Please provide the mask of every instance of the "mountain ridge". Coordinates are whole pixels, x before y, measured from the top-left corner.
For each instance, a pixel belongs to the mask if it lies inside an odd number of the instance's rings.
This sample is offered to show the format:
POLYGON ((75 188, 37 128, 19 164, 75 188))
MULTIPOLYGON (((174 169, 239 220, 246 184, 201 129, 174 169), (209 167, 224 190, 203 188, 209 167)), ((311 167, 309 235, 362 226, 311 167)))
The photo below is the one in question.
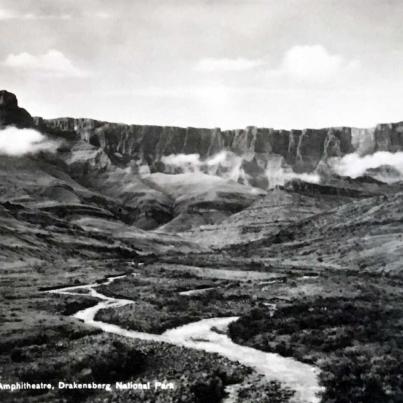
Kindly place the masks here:
POLYGON ((278 154, 296 172, 312 172, 321 161, 355 152, 365 155, 380 151, 398 152, 403 150, 403 122, 377 124, 375 128, 364 129, 349 127, 332 127, 320 129, 286 130, 252 127, 244 129, 230 130, 167 126, 142 125, 114 123, 82 118, 69 118, 45 119, 36 117, 34 126, 42 131, 79 138, 104 149, 107 153, 115 156, 120 163, 124 164, 133 159, 139 160, 144 164, 149 165, 152 171, 161 171, 161 157, 173 154, 199 154, 201 159, 205 159, 225 150, 240 155, 250 154, 250 160, 256 159, 257 167, 263 154, 278 154))
POLYGON ((232 168, 237 169, 239 175, 234 180, 266 189, 269 185, 266 171, 274 168, 298 174, 314 172, 332 158, 341 158, 348 154, 357 153, 360 157, 380 151, 395 152, 403 151, 403 122, 377 124, 374 128, 364 129, 349 127, 332 127, 319 129, 283 130, 250 126, 245 129, 228 130, 187 127, 162 126, 115 123, 85 118, 66 118, 46 119, 39 117, 32 117, 26 110, 19 107, 17 97, 4 89, 0 94, 0 126, 15 125, 19 127, 30 127, 50 136, 54 136, 70 142, 83 142, 103 151, 113 165, 120 167, 130 166, 132 170, 167 173, 180 173, 187 169, 198 169, 209 174, 211 169, 211 159, 223 153, 222 159, 214 169, 218 176, 232 168), (177 162, 167 161, 168 156, 192 155, 195 161, 177 162), (202 163, 207 162, 208 167, 202 163))

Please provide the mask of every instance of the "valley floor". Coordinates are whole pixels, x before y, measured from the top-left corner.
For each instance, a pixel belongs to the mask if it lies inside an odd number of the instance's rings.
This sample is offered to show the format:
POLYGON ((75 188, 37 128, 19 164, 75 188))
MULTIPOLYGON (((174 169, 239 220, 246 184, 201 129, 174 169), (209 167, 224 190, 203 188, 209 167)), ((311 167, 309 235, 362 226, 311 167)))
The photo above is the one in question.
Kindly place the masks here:
POLYGON ((64 390, 0 392, 0 401, 35 401, 42 402, 74 401, 241 402, 277 402, 298 401, 294 392, 274 379, 270 382, 254 370, 216 354, 154 341, 132 339, 104 333, 70 316, 79 311, 100 302, 83 289, 81 295, 64 295, 45 291, 53 288, 103 282, 109 276, 128 273, 129 275, 96 288, 99 293, 112 298, 128 299, 135 302, 118 308, 107 308, 98 312, 95 319, 135 331, 158 334, 178 326, 209 318, 240 316, 239 320, 229 325, 229 336, 238 344, 290 357, 320 368, 320 384, 325 387, 321 402, 398 402, 402 400, 401 364, 403 356, 402 322, 403 300, 400 292, 403 279, 327 269, 270 267, 261 262, 238 259, 236 266, 228 258, 228 267, 216 266, 210 260, 209 267, 192 266, 172 256, 162 261, 139 262, 111 260, 71 261, 14 266, 3 269, 1 283, 0 375, 2 383, 48 381, 56 385, 58 381, 113 383, 119 381, 141 383, 157 380, 165 380, 176 383, 173 390, 68 391, 64 390), (225 398, 225 391, 232 393, 225 398))

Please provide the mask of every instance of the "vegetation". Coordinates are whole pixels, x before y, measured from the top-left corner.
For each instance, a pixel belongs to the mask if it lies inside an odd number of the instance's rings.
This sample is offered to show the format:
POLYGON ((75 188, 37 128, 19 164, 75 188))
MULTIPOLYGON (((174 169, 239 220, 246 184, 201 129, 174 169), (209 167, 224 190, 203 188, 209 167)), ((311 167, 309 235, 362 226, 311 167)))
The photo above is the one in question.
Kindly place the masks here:
POLYGON ((129 329, 158 334, 168 329, 206 318, 221 316, 233 316, 241 313, 245 313, 249 310, 251 298, 248 294, 241 299, 228 297, 224 297, 226 282, 220 281, 208 281, 186 276, 184 279, 178 278, 175 272, 172 278, 165 278, 164 282, 151 276, 140 279, 134 278, 118 280, 107 286, 100 287, 100 291, 108 295, 131 299, 135 301, 134 304, 125 306, 117 310, 112 308, 99 311, 94 319, 116 324, 129 329), (178 293, 183 290, 196 289, 214 287, 210 290, 190 296, 183 296, 178 293))
POLYGON ((322 396, 322 402, 331 403, 391 403, 403 401, 403 321, 401 320, 403 312, 403 298, 398 291, 401 287, 400 282, 383 278, 366 277, 364 282, 358 277, 350 278, 356 287, 357 291, 356 296, 346 295, 338 297, 307 296, 301 299, 297 299, 281 307, 271 317, 264 309, 255 309, 230 326, 230 335, 235 342, 250 345, 256 348, 281 354, 287 356, 293 356, 300 360, 316 363, 321 369, 320 380, 325 389, 322 396))

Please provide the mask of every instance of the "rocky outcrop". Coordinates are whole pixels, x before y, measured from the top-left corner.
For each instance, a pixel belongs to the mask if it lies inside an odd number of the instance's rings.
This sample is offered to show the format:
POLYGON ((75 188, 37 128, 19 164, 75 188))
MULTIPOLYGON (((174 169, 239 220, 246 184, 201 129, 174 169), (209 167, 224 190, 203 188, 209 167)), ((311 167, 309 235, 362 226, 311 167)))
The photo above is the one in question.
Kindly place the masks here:
POLYGON ((30 114, 24 109, 19 107, 17 99, 15 95, 5 90, 0 90, 0 128, 11 125, 21 128, 26 128, 34 126, 34 121, 30 114))

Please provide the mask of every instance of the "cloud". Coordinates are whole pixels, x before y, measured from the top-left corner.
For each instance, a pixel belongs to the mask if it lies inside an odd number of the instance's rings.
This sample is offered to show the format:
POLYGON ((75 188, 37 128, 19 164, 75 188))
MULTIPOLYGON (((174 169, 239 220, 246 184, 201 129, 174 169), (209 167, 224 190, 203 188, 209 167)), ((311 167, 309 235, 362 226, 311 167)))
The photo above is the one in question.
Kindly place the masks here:
POLYGON ((180 168, 184 172, 192 172, 199 171, 202 163, 200 160, 200 154, 186 154, 180 153, 182 154, 172 154, 168 156, 164 156, 161 158, 161 162, 170 167, 175 168, 180 168))
POLYGON ((15 14, 9 10, 5 9, 0 9, 0 21, 3 20, 8 20, 13 19, 15 18, 15 14))
MULTIPOLYGON (((292 47, 285 52, 281 61, 277 68, 268 69, 269 75, 274 77, 289 78, 301 81, 326 81, 339 75, 354 71, 358 69, 360 65, 357 60, 348 61, 343 56, 336 54, 331 54, 324 46, 318 45, 297 45, 292 47)), ((195 68, 196 70, 204 73, 219 72, 240 72, 254 69, 260 66, 268 66, 267 58, 255 59, 237 58, 233 59, 227 58, 205 58, 198 61, 195 68)))
POLYGON ((69 14, 44 14, 26 13, 28 14, 24 14, 19 18, 26 20, 71 20, 73 15, 69 14))
POLYGON ((217 72, 236 72, 248 70, 255 68, 263 64, 262 60, 257 60, 241 58, 232 59, 226 58, 204 58, 199 61, 196 66, 196 70, 204 73, 217 72))
POLYGON ((297 179, 307 182, 312 183, 320 183, 320 178, 319 174, 313 173, 295 173, 285 162, 283 156, 272 156, 268 161, 266 166, 265 173, 268 183, 269 188, 273 188, 277 186, 282 186, 288 182, 292 180, 297 179))
POLYGON ((34 154, 40 152, 40 151, 55 152, 60 143, 58 143, 49 139, 38 131, 31 129, 20 129, 10 126, 0 131, 0 155, 21 156, 27 154, 34 154))
POLYGON ((85 72, 75 67, 71 61, 61 52, 54 49, 52 49, 45 53, 39 55, 35 55, 25 52, 17 54, 9 54, 4 61, 5 66, 25 71, 36 72, 45 75, 49 75, 57 77, 80 77, 85 76, 85 72))
POLYGON ((99 11, 92 14, 93 17, 105 20, 113 18, 111 14, 105 11, 99 11))
POLYGON ((361 156, 356 153, 348 154, 341 158, 332 158, 329 163, 336 173, 343 176, 348 176, 355 178, 363 175, 369 169, 377 168, 385 165, 394 167, 403 175, 403 152, 398 152, 394 153, 383 151, 379 151, 371 155, 361 156))
POLYGON ((284 55, 280 69, 280 73, 284 74, 294 79, 306 81, 325 81, 335 77, 340 74, 353 71, 359 67, 359 63, 357 60, 347 61, 340 55, 328 53, 328 50, 321 45, 304 45, 302 46, 295 46, 289 49, 284 55))
POLYGON ((40 20, 70 20, 80 18, 93 18, 103 20, 113 19, 113 15, 107 11, 81 11, 79 12, 72 10, 68 12, 60 12, 62 13, 54 12, 46 12, 46 10, 40 10, 37 12, 24 12, 8 9, 0 8, 0 20, 33 20, 31 21, 40 20))
MULTIPOLYGON (((246 173, 243 167, 243 163, 247 160, 245 156, 237 155, 232 152, 224 150, 204 160, 201 159, 199 154, 172 154, 168 156, 163 156, 161 160, 165 165, 165 173, 177 174, 180 173, 202 173, 219 177, 252 186, 251 181, 252 178, 246 173)), ((273 188, 276 186, 281 186, 294 179, 299 179, 307 182, 320 183, 320 176, 315 173, 310 174, 306 173, 302 174, 295 173, 292 169, 284 163, 283 157, 271 156, 267 163, 264 173, 267 179, 268 188, 273 188)))
POLYGON ((49 14, 27 13, 18 13, 14 11, 6 9, 0 9, 0 20, 69 20, 72 18, 71 14, 49 14))
POLYGON ((227 151, 222 151, 204 160, 201 159, 199 154, 172 154, 168 156, 163 156, 161 159, 165 166, 165 172, 170 173, 195 173, 202 172, 210 175, 219 176, 231 180, 238 181, 245 176, 242 167, 243 158, 227 151))

